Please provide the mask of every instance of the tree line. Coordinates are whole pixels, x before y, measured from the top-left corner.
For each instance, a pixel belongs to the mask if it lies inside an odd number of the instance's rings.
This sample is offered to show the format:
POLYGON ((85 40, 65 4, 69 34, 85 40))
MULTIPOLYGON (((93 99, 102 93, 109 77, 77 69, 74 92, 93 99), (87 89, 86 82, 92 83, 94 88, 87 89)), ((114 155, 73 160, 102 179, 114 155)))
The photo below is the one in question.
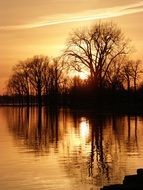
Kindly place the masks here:
POLYGON ((136 102, 138 98, 141 99, 142 83, 141 76, 142 78, 142 61, 130 59, 130 55, 132 54, 132 48, 129 40, 125 36, 119 27, 114 22, 100 22, 88 27, 86 27, 76 30, 69 35, 64 52, 60 57, 55 58, 51 58, 47 56, 37 55, 20 62, 14 67, 11 75, 9 78, 7 85, 7 95, 11 97, 15 98, 15 103, 20 104, 26 104, 28 105, 36 103, 40 106, 44 104, 73 104, 98 103, 115 102, 119 101, 126 102, 136 102), (84 80, 80 78, 80 73, 88 73, 84 80))
POLYGON ((19 62, 13 69, 12 75, 10 77, 7 86, 7 91, 10 96, 14 96, 19 97, 19 101, 23 104, 25 100, 28 106, 32 102, 32 97, 36 97, 37 98, 36 102, 41 106, 43 101, 42 99, 43 95, 48 102, 50 100, 53 104, 56 99, 60 93, 64 90, 63 85, 67 84, 66 83, 66 80, 64 72, 67 68, 63 61, 60 57, 51 59, 47 56, 34 56, 33 58, 27 59, 24 61, 19 62))

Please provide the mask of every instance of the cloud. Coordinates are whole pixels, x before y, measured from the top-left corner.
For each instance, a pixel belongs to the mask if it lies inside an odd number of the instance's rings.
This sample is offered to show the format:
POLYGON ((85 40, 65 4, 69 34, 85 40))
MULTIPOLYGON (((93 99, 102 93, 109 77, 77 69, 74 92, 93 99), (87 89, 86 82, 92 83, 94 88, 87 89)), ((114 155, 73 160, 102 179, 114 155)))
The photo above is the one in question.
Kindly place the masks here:
POLYGON ((0 26, 0 30, 16 30, 31 29, 45 27, 54 25, 70 23, 86 21, 90 21, 95 20, 104 19, 122 16, 131 14, 143 12, 143 1, 140 1, 140 2, 122 6, 118 6, 114 7, 101 9, 91 10, 86 11, 77 13, 75 14, 64 14, 56 15, 53 17, 45 17, 39 18, 31 23, 24 24, 18 25, 4 26, 0 26))

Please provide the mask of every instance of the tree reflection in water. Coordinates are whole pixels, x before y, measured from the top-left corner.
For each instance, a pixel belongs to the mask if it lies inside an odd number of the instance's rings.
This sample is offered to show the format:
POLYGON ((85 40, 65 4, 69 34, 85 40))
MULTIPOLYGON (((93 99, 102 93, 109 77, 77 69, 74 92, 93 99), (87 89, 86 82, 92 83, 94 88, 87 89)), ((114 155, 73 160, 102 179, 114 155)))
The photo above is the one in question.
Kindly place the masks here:
POLYGON ((25 108, 16 107, 12 108, 7 108, 7 112, 8 118, 7 118, 9 129, 12 133, 18 147, 22 147, 22 151, 34 152, 38 156, 51 154, 53 152, 58 155, 58 157, 61 167, 64 167, 68 175, 75 178, 77 180, 86 183, 96 184, 98 187, 106 184, 117 183, 121 182, 125 174, 129 174, 136 171, 136 160, 138 160, 138 167, 140 167, 142 162, 138 159, 143 157, 143 142, 139 140, 143 137, 143 130, 141 126, 143 123, 142 117, 133 116, 99 115, 93 113, 89 114, 78 111, 72 111, 68 109, 46 108, 35 108, 37 107, 25 108))

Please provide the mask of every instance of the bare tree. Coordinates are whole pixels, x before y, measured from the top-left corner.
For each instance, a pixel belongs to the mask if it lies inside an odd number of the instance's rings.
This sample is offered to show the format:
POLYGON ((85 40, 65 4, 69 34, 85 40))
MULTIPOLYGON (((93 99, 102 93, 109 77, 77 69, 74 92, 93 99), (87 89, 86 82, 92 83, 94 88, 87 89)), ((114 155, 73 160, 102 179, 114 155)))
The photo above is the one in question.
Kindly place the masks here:
POLYGON ((42 95, 46 95, 48 96, 50 95, 55 101, 55 97, 57 97, 62 91, 63 86, 65 89, 65 77, 67 74, 67 67, 64 61, 61 57, 50 59, 46 56, 34 56, 33 58, 24 60, 20 62, 14 67, 12 75, 9 80, 7 87, 9 92, 14 95, 24 96, 28 97, 27 100, 27 104, 29 104, 29 95, 36 95, 38 98, 38 103, 41 107, 42 103, 42 95))
POLYGON ((29 71, 28 70, 29 74, 29 79, 31 84, 35 91, 37 96, 38 96, 38 103, 40 107, 42 104, 42 95, 45 85, 45 77, 47 74, 47 68, 49 64, 49 58, 46 56, 35 56, 31 59, 29 59, 27 60, 27 64, 29 71))
POLYGON ((56 102, 58 95, 60 95, 61 94, 63 89, 62 88, 64 87, 65 83, 65 77, 67 74, 67 67, 65 62, 62 57, 56 57, 58 58, 53 58, 47 70, 46 80, 45 81, 46 85, 45 86, 46 94, 49 95, 50 95, 52 103, 56 102))
POLYGON ((139 60, 133 61, 135 60, 126 60, 124 63, 122 70, 123 76, 126 82, 127 82, 127 86, 128 90, 128 92, 133 85, 134 91, 135 93, 137 89, 137 84, 139 81, 140 75, 142 72, 141 65, 141 61, 139 60))
POLYGON ((8 82, 7 89, 10 95, 23 95, 22 87, 21 82, 21 76, 17 74, 13 74, 10 78, 8 82))
POLYGON ((123 68, 126 58, 125 56, 120 56, 116 58, 113 62, 111 66, 107 72, 106 79, 108 86, 115 90, 119 89, 123 89, 124 87, 123 88, 124 80, 125 80, 123 74, 123 68))
POLYGON ((123 67, 123 76, 125 80, 126 83, 127 81, 127 85, 128 93, 130 91, 132 78, 132 71, 130 62, 129 62, 125 63, 125 65, 123 67))
POLYGON ((129 52, 129 42, 124 36, 120 29, 114 24, 112 22, 109 22, 105 23, 99 23, 94 25, 90 28, 88 28, 85 30, 78 30, 71 34, 71 36, 68 41, 67 43, 67 47, 65 51, 65 56, 66 54, 68 58, 70 63, 75 69, 79 71, 83 69, 87 69, 90 73, 90 77, 92 81, 97 86, 101 87, 109 69, 116 58, 121 55, 126 54, 129 52))
POLYGON ((25 88, 24 79, 23 81, 24 77, 22 73, 14 73, 10 78, 7 85, 7 90, 9 94, 13 96, 17 96, 18 97, 17 101, 19 98, 19 104, 21 99, 22 101, 22 105, 23 103, 23 96, 25 96, 25 88))
POLYGON ((23 97, 26 97, 27 99, 27 105, 29 105, 30 86, 29 75, 28 67, 27 66, 27 62, 23 61, 22 61, 18 63, 13 69, 11 77, 10 77, 8 82, 7 89, 9 92, 9 94, 19 96, 23 99, 23 97))
POLYGON ((140 75, 142 72, 141 67, 142 63, 141 60, 136 60, 138 61, 130 61, 131 67, 131 77, 133 78, 134 88, 135 93, 137 89, 137 83, 139 80, 140 75))
POLYGON ((16 79, 20 81, 17 82, 21 83, 21 87, 23 92, 23 95, 27 97, 27 105, 29 105, 30 88, 29 73, 29 69, 26 61, 21 61, 14 67, 13 71, 14 75, 15 75, 19 76, 19 80, 18 78, 16 79))

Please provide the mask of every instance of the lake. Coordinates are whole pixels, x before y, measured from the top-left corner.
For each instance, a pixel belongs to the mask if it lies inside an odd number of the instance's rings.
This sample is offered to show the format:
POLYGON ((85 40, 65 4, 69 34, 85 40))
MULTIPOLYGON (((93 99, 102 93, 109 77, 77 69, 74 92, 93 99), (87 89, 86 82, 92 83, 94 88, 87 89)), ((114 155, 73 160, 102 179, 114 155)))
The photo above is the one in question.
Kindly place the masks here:
POLYGON ((134 174, 136 173, 136 169, 143 167, 143 116, 104 114, 98 114, 91 111, 63 109, 57 109, 45 108, 39 109, 35 107, 26 108, 16 107, 0 107, 0 148, 1 152, 0 157, 0 189, 7 190, 78 190, 96 190, 104 185, 116 183, 121 183, 125 175, 134 174))

